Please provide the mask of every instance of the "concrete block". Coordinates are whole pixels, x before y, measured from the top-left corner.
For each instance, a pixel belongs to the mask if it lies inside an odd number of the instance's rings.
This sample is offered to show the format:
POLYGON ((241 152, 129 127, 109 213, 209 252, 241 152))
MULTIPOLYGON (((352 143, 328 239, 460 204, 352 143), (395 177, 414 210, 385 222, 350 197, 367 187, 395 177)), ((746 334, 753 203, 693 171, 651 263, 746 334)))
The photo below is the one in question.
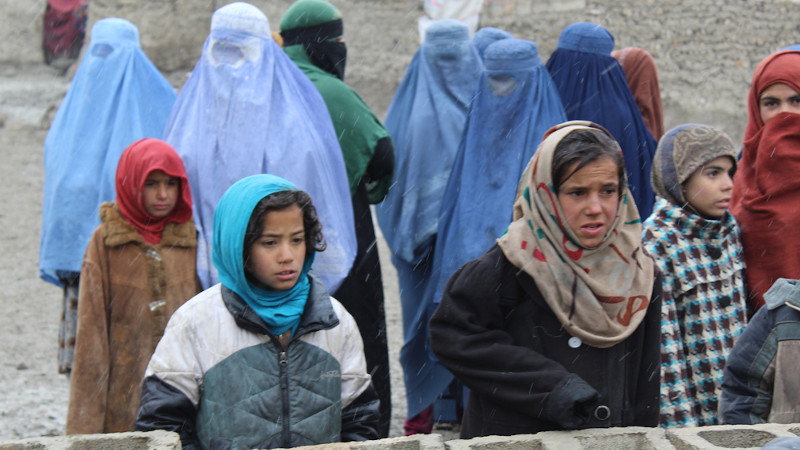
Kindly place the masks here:
MULTIPOLYGON (((470 439, 458 439, 445 442, 445 448, 448 450, 513 450, 517 449, 536 450, 544 450, 548 448, 542 445, 542 441, 538 434, 532 434, 528 435, 500 436, 487 436, 470 439)), ((574 447, 563 446, 563 450, 569 450, 574 447)))
POLYGON ((445 447, 441 435, 435 434, 425 435, 420 434, 411 436, 392 438, 371 441, 351 442, 334 443, 311 446, 295 447, 294 450, 299 450, 303 449, 310 450, 312 449, 317 450, 444 450, 445 447))
POLYGON ((571 431, 551 431, 528 435, 502 436, 492 436, 476 438, 468 440, 459 440, 449 441, 444 444, 448 450, 515 450, 520 449, 531 450, 603 450, 607 449, 624 450, 674 450, 673 446, 667 439, 663 429, 642 427, 622 427, 603 429, 591 429, 571 431))
POLYGON ((178 450, 182 449, 179 434, 165 431, 153 431, 151 432, 135 432, 47 437, 34 438, 12 441, 0 441, 0 450, 104 450, 108 449, 123 450, 178 450))
POLYGON ((715 449, 759 449, 770 441, 778 437, 786 436, 795 437, 800 434, 800 424, 759 424, 757 425, 725 425, 690 428, 673 428, 666 431, 667 437, 676 450, 715 449))

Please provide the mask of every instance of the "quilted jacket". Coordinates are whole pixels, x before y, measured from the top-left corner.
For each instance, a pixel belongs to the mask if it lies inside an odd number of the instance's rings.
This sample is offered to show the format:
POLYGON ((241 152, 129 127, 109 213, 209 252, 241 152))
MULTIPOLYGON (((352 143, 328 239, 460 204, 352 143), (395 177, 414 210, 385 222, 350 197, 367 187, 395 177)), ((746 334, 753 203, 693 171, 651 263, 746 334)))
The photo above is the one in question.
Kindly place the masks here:
POLYGON ((163 429, 180 433, 183 448, 275 448, 377 438, 378 401, 366 367, 359 331, 353 319, 337 300, 330 297, 319 279, 311 272, 312 288, 300 323, 292 339, 284 343, 269 332, 260 317, 234 292, 219 284, 208 289, 188 302, 173 315, 147 369, 136 426, 137 430, 163 429))

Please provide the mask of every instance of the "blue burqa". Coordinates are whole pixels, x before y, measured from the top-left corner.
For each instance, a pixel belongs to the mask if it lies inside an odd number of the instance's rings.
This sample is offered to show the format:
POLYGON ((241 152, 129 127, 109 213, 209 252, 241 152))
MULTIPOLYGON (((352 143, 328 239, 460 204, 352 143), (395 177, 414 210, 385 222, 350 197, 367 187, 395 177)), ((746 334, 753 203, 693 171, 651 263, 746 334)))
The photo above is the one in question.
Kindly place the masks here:
POLYGON ((428 321, 442 296, 444 285, 451 274, 462 265, 486 252, 502 234, 512 219, 512 210, 519 178, 547 130, 566 119, 559 97, 539 56, 536 44, 531 41, 510 38, 489 45, 484 55, 484 69, 478 84, 442 203, 433 258, 431 277, 400 356, 406 371, 417 374, 412 384, 406 386, 410 417, 433 402, 452 380, 452 375, 435 359, 428 346, 428 321))
POLYGON ((219 281, 211 256, 214 211, 224 192, 237 181, 249 175, 269 173, 286 179, 311 195, 322 223, 327 249, 318 255, 313 266, 330 292, 334 292, 349 271, 356 253, 356 243, 351 199, 343 158, 328 111, 317 89, 272 39, 266 15, 252 5, 238 1, 218 9, 212 17, 210 34, 205 42, 202 55, 179 95, 165 132, 165 140, 175 148, 184 160, 192 190, 195 223, 199 231, 198 242, 197 271, 204 289, 219 281))
POLYGON ((453 19, 436 20, 426 31, 426 39, 413 58, 390 104, 385 122, 395 147, 396 168, 394 182, 385 200, 375 207, 379 223, 393 255, 405 262, 415 264, 429 252, 437 228, 439 212, 444 191, 467 118, 467 114, 482 68, 477 52, 470 44, 468 27, 461 22, 453 19))
POLYGON ((60 286, 59 272, 80 272, 84 253, 92 233, 99 224, 98 208, 102 202, 115 200, 115 174, 120 155, 129 144, 146 137, 160 138, 176 98, 174 90, 140 48, 138 29, 131 22, 118 18, 106 18, 95 23, 91 32, 91 41, 50 128, 44 144, 44 167, 45 173, 39 265, 40 278, 60 286))
MULTIPOLYGON (((429 263, 439 219, 439 213, 445 189, 467 119, 467 112, 482 70, 482 62, 470 41, 468 27, 460 21, 449 19, 434 21, 427 29, 425 41, 414 56, 388 110, 385 124, 395 146, 396 167, 394 182, 385 200, 376 206, 376 215, 385 238, 392 252, 392 260, 397 270, 402 307, 405 338, 413 337, 412 327, 430 274, 429 263)), ((415 385, 416 372, 404 366, 404 375, 409 384, 415 385)))
POLYGON ((583 22, 570 25, 561 32, 557 48, 546 63, 560 94, 567 116, 569 120, 587 120, 603 126, 615 137, 621 147, 625 161, 629 186, 641 217, 648 217, 652 211, 655 199, 650 180, 651 166, 657 143, 647 128, 640 111, 630 90, 623 70, 611 53, 614 47, 614 38, 605 28, 596 24, 583 22))
POLYGON ((483 58, 486 48, 493 43, 504 39, 513 38, 512 34, 504 30, 493 27, 484 27, 476 31, 472 41, 480 57, 483 58))

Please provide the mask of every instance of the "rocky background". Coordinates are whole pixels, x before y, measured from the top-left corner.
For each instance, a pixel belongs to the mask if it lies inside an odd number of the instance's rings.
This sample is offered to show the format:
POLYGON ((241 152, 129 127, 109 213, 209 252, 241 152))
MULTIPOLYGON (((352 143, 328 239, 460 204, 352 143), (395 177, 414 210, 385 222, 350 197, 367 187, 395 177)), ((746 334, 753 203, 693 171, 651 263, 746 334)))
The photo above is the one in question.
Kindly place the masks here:
MULTIPOLYGON (((69 79, 42 62, 41 40, 44 0, 0 0, 4 14, 0 28, 0 251, 0 299, 0 440, 63 434, 67 398, 67 380, 56 372, 56 339, 61 296, 60 289, 39 280, 37 267, 43 174, 41 153, 46 132, 54 113, 69 84, 69 79)), ((727 131, 736 141, 741 141, 746 119, 746 98, 753 69, 768 54, 785 46, 800 43, 800 1, 780 0, 599 0, 487 0, 480 24, 501 27, 520 37, 536 41, 544 61, 555 48, 562 27, 579 20, 604 24, 616 38, 617 48, 636 46, 650 50, 658 63, 667 128, 689 121, 716 125, 727 131)), ((344 15, 349 54, 346 79, 382 117, 418 44, 417 19, 421 13, 419 0, 333 0, 344 15)), ((200 54, 213 11, 229 1, 199 0, 90 0, 90 24, 109 16, 124 17, 139 26, 143 49, 178 89, 200 54)), ((397 359, 402 340, 396 279, 386 246, 381 242, 392 364, 394 414, 391 436, 401 435, 405 408, 402 375, 397 359)), ((291 0, 253 0, 269 16, 274 31, 291 0)))
MULTIPOLYGON (((723 127, 736 141, 741 139, 746 119, 746 96, 753 70, 759 61, 774 50, 800 42, 800 0, 486 0, 480 25, 499 27, 536 42, 544 61, 556 47, 558 36, 564 26, 577 21, 589 21, 602 24, 616 37, 617 48, 636 46, 649 50, 658 64, 667 128, 690 120, 723 127)), ((422 12, 420 0, 339 0, 334 2, 344 14, 345 36, 349 49, 347 80, 379 114, 385 111, 409 61, 418 47, 417 19, 422 12)), ((199 57, 213 11, 229 1, 217 0, 90 0, 90 24, 103 17, 116 16, 130 20, 139 27, 144 50, 160 69, 167 73, 189 71, 199 57)), ((0 61, 4 64, 34 64, 40 61, 41 14, 44 9, 44 0, 0 0, 5 17, 0 33, 0 61)), ((268 15, 273 30, 277 30, 279 21, 292 0, 252 0, 268 15)))

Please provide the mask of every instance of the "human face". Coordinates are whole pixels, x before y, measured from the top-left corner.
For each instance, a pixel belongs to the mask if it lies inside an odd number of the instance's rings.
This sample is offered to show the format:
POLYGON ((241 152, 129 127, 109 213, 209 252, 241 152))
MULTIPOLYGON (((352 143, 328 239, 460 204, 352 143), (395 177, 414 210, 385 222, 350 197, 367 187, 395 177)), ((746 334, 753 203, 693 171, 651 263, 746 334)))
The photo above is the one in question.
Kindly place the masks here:
POLYGON ((174 208, 178 198, 180 187, 180 179, 177 177, 172 177, 160 170, 154 170, 149 173, 143 185, 142 192, 142 205, 149 215, 158 218, 166 217, 174 208))
POLYGON ((770 119, 783 112, 788 112, 800 114, 800 94, 791 87, 783 83, 776 83, 763 90, 759 98, 759 109, 762 121, 765 125, 770 119))
MULTIPOLYGON (((599 246, 610 229, 616 217, 620 191, 619 180, 619 170, 617 164, 609 158, 601 158, 588 164, 570 176, 560 185, 557 197, 565 216, 568 225, 573 235, 582 247, 590 249, 599 246)), ((564 172, 570 175, 577 166, 577 161, 564 172)))
POLYGON ((263 230, 261 236, 251 245, 249 259, 245 264, 245 268, 260 288, 275 291, 284 291, 294 287, 298 280, 305 261, 306 246, 303 213, 300 207, 296 205, 292 205, 285 209, 270 211, 264 215, 263 230))
POLYGON ((729 208, 733 186, 734 162, 730 156, 722 156, 712 160, 696 170, 684 184, 684 196, 694 210, 704 217, 710 219, 720 219, 729 208))

